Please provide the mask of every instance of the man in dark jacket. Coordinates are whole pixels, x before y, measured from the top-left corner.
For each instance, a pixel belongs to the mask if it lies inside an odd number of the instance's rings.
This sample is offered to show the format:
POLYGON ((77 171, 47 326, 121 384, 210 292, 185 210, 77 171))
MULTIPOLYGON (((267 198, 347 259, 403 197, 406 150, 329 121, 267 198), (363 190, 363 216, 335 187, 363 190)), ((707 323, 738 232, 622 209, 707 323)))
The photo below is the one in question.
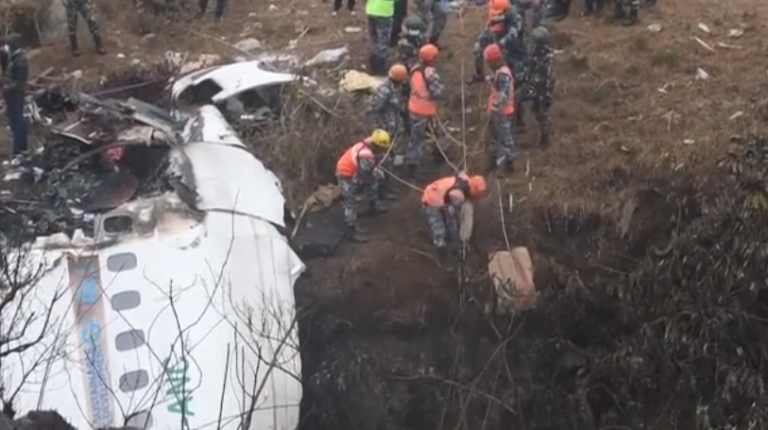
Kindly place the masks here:
POLYGON ((20 162, 21 155, 27 151, 28 132, 26 120, 24 116, 25 93, 29 72, 28 60, 24 51, 20 46, 20 35, 11 33, 3 42, 0 57, 3 72, 2 91, 6 109, 7 120, 12 132, 13 140, 12 154, 16 163, 20 162))

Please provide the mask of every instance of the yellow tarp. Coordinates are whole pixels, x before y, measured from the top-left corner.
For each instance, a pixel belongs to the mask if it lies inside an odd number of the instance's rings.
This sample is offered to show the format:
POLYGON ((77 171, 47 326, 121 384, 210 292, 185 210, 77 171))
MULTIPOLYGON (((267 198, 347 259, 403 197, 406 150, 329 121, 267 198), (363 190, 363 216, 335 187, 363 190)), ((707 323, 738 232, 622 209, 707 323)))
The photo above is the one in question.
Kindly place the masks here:
POLYGON ((350 70, 345 73, 340 82, 340 87, 343 91, 350 92, 356 92, 361 91, 372 92, 382 84, 383 80, 384 79, 375 77, 363 72, 355 70, 350 70))

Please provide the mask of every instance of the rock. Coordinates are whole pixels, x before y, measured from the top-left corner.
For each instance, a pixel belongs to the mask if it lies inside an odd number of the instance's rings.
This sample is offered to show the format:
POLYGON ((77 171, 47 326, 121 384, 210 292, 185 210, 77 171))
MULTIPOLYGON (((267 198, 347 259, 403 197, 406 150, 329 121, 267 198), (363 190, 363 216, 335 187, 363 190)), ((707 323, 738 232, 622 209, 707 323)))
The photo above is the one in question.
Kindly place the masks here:
POLYGON ((129 65, 132 67, 138 67, 142 64, 141 60, 135 58, 130 60, 129 65))
POLYGON ((156 37, 156 34, 154 33, 149 33, 142 37, 142 42, 145 42, 156 37))
POLYGON ((250 52, 264 48, 263 45, 259 40, 255 38, 248 38, 238 42, 234 44, 234 47, 239 50, 245 52, 250 52))
POLYGON ((696 73, 696 79, 699 80, 708 80, 710 76, 705 70, 701 68, 697 68, 696 73))
POLYGON ((71 73, 72 80, 73 79, 77 80, 83 77, 83 72, 80 70, 75 70, 75 71, 71 73))
POLYGON ((744 30, 742 29, 730 29, 728 33, 728 37, 731 38, 736 38, 740 37, 744 34, 744 30))
POLYGON ((711 33, 710 29, 709 28, 706 24, 700 23, 699 22, 697 26, 698 28, 698 29, 707 34, 711 33))
POLYGON ((656 33, 661 32, 663 28, 662 28, 661 24, 655 23, 647 26, 647 29, 652 32, 656 33))
POLYGON ((348 48, 345 46, 340 48, 323 50, 311 59, 305 63, 305 66, 312 66, 324 64, 329 64, 336 63, 342 60, 347 56, 349 52, 348 48))
POLYGON ((362 29, 361 27, 353 26, 348 26, 344 28, 345 33, 351 33, 349 34, 355 33, 359 33, 363 30, 362 29))
POLYGON ((120 59, 126 58, 125 57, 125 55, 123 53, 119 53, 115 56, 120 59))
POLYGON ((275 11, 279 8, 273 4, 270 4, 269 8, 267 9, 270 11, 275 11))

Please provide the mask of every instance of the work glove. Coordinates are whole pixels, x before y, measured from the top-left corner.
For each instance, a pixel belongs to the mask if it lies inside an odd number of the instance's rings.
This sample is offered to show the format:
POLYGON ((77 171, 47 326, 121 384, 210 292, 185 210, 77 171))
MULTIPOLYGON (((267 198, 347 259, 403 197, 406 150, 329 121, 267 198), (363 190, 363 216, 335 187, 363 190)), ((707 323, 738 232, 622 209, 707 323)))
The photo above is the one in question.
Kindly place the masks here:
POLYGON ((385 179, 385 173, 381 168, 377 166, 373 171, 373 178, 380 181, 384 179, 385 179))

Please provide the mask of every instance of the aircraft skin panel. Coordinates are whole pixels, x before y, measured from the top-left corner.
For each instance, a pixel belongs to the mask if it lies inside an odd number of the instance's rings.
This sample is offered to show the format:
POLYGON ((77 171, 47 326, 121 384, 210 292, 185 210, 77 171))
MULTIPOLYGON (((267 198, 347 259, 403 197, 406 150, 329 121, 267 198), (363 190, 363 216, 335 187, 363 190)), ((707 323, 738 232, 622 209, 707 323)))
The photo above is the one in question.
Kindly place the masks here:
POLYGON ((81 250, 35 251, 37 260, 59 261, 30 291, 34 299, 16 303, 26 312, 46 310, 56 293, 63 296, 53 306, 53 328, 49 325, 42 343, 20 354, 12 354, 3 362, 7 388, 23 386, 15 402, 18 410, 56 409, 77 428, 125 425, 124 416, 135 416, 129 424, 152 429, 234 429, 241 424, 243 410, 252 407, 248 394, 260 388, 250 429, 294 430, 298 422, 301 386, 293 284, 305 267, 271 224, 249 216, 209 212, 196 245, 179 248, 153 238, 134 239, 91 252, 81 250), (50 358, 33 369, 29 367, 42 357, 50 358), (30 373, 22 384, 22 373, 30 373))

